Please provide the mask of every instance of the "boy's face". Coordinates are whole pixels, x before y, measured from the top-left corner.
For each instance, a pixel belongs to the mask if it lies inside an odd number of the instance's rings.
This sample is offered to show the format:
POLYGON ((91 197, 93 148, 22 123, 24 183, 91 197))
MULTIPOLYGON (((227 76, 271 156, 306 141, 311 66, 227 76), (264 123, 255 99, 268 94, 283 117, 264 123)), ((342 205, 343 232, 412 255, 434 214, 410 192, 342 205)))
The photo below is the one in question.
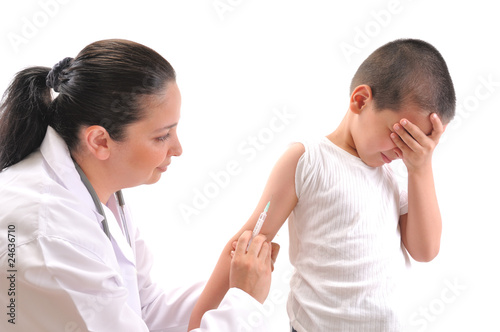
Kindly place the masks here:
POLYGON ((395 152, 396 146, 389 135, 394 132, 394 125, 400 122, 403 117, 419 127, 422 132, 427 136, 431 134, 433 127, 429 117, 430 113, 413 106, 409 106, 403 110, 397 112, 387 109, 376 111, 373 108, 372 104, 366 106, 357 117, 357 121, 352 129, 352 136, 358 156, 362 159, 365 164, 374 167, 378 167, 390 162, 398 158, 395 152))

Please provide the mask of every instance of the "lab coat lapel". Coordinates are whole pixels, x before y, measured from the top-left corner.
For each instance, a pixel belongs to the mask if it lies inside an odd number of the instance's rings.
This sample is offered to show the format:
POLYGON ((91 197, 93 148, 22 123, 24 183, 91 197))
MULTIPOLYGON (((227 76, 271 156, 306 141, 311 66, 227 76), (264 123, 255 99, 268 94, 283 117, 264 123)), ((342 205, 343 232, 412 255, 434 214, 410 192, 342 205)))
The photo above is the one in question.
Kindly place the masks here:
POLYGON ((108 202, 107 206, 103 206, 103 209, 106 215, 111 236, 111 240, 120 269, 124 284, 129 291, 127 302, 132 309, 141 317, 141 304, 139 294, 137 276, 137 271, 135 261, 135 256, 133 251, 120 227, 124 227, 118 222, 119 218, 119 214, 117 210, 119 208, 114 195, 113 195, 108 202))
POLYGON ((106 206, 103 205, 111 235, 115 240, 126 259, 135 266, 135 257, 132 249, 128 242, 124 233, 122 230, 123 228, 122 222, 127 222, 119 219, 119 214, 118 210, 119 208, 117 202, 114 195, 112 195, 108 202, 106 206))

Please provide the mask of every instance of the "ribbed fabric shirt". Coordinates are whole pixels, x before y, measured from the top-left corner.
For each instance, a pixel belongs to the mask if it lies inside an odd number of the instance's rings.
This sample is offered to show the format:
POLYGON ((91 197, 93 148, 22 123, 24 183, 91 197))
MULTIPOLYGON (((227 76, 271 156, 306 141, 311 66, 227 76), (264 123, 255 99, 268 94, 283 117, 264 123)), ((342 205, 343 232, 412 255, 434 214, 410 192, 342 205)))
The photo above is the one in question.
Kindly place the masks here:
POLYGON ((291 279, 287 310, 293 327, 299 332, 343 331, 400 331, 400 324, 394 299, 396 283, 409 260, 401 241, 399 226, 399 216, 408 212, 407 194, 399 191, 398 184, 389 166, 370 167, 359 158, 338 147, 325 137, 317 140, 302 142, 306 150, 299 160, 296 171, 295 180, 298 203, 289 218, 290 259, 295 271, 291 279))

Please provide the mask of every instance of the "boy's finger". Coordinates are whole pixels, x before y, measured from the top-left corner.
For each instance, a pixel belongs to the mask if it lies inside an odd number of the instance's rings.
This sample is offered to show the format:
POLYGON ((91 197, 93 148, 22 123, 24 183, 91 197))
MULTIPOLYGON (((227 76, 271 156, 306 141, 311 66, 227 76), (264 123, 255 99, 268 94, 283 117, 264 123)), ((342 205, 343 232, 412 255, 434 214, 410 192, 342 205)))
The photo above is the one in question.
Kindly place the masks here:
POLYGON ((396 145, 399 150, 402 151, 403 154, 404 150, 409 149, 405 143, 403 141, 399 135, 395 133, 391 133, 390 136, 393 141, 396 145))
MULTIPOLYGON (((394 130, 399 137, 401 141, 405 143, 406 147, 414 151, 418 148, 420 144, 419 143, 400 123, 398 123, 393 126, 394 130)), ((409 127, 413 124, 409 124, 409 122, 405 122, 407 127, 409 127)), ((399 148, 404 151, 404 149, 402 146, 398 145, 399 148)))
POLYGON ((435 141, 439 140, 439 139, 444 132, 444 127, 439 117, 436 113, 432 113, 430 117, 430 120, 433 125, 433 129, 430 137, 435 141))
POLYGON ((422 145, 422 141, 423 143, 427 137, 423 131, 417 126, 406 119, 401 119, 400 124, 404 129, 411 137, 415 141, 421 145, 422 145))

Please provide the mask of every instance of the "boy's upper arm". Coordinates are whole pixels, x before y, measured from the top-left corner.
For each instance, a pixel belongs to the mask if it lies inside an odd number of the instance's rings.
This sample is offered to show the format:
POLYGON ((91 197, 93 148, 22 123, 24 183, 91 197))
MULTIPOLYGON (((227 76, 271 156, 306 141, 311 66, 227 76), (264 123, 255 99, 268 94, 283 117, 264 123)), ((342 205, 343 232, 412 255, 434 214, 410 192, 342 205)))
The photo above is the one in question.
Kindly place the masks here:
POLYGON ((267 236, 268 241, 272 240, 292 211, 298 200, 295 189, 295 174, 298 162, 300 158, 305 152, 304 146, 300 143, 295 143, 290 146, 277 162, 271 172, 260 200, 251 217, 244 226, 242 230, 252 230, 265 207, 268 202, 271 201, 266 220, 262 228, 261 233, 267 236))
POLYGON ((271 241, 277 233, 297 203, 298 200, 295 191, 295 173, 298 162, 305 150, 303 144, 293 144, 281 157, 277 162, 270 175, 261 198, 255 210, 250 218, 241 229, 226 245, 207 285, 193 311, 190 321, 189 328, 199 327, 202 315, 208 310, 217 308, 221 301, 229 286, 229 278, 230 270, 232 245, 233 241, 237 241, 241 234, 247 230, 253 230, 260 214, 271 199, 271 204, 267 213, 267 217, 260 232, 267 236, 267 240, 271 241))

